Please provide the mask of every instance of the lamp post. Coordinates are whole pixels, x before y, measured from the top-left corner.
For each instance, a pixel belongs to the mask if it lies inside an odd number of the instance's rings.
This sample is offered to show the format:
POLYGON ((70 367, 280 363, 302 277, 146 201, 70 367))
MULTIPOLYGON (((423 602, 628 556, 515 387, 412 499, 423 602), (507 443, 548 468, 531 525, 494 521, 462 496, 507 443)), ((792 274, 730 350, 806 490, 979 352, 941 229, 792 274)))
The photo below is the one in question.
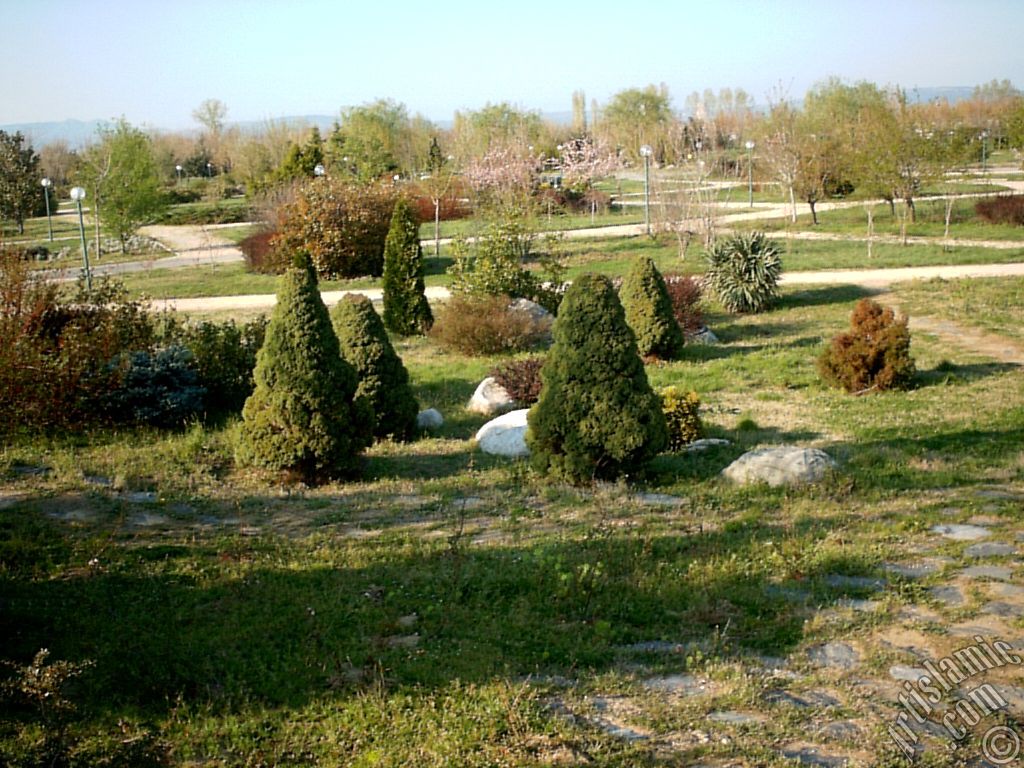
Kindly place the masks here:
POLYGON ((987 160, 986 155, 988 132, 987 130, 983 130, 979 137, 982 142, 982 170, 984 173, 987 169, 987 160))
POLYGON ((745 141, 745 147, 747 151, 748 159, 748 195, 749 207, 753 208, 753 196, 752 173, 752 151, 756 144, 751 140, 745 141))
POLYGON ((44 177, 40 183, 44 190, 44 194, 48 224, 48 231, 49 241, 53 243, 53 237, 51 213, 48 191, 53 182, 48 178, 44 177))
POLYGON ((77 206, 79 220, 84 270, 86 278, 87 290, 91 292, 91 273, 89 265, 82 209, 82 201, 86 195, 85 189, 81 187, 73 187, 70 192, 71 198, 76 202, 77 206))
POLYGON ((208 178, 212 180, 212 170, 213 166, 211 162, 207 162, 208 178))
POLYGON ((640 147, 640 153, 644 159, 644 176, 645 216, 645 225, 646 233, 649 237, 651 233, 650 210, 649 179, 649 170, 650 158, 653 153, 651 146, 645 144, 640 147))
POLYGON ((182 165, 178 164, 175 167, 177 178, 177 182, 180 186, 181 176, 183 169, 182 165))

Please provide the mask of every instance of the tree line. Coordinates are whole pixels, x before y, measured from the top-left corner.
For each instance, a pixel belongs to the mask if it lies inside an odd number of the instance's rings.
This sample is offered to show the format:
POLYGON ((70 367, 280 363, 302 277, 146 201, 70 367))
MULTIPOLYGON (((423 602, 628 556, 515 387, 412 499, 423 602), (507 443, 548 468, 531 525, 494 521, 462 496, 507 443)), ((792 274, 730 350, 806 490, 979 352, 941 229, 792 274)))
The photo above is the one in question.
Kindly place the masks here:
POLYGON ((260 192, 319 171, 363 182, 397 177, 420 182, 439 213, 441 196, 457 192, 450 175, 508 174, 513 161, 529 164, 533 181, 545 167, 556 167, 588 186, 593 177, 622 166, 642 164, 640 147, 649 146, 653 163, 668 167, 703 157, 718 171, 740 176, 747 164, 754 164, 759 178, 779 183, 795 207, 796 200, 811 204, 858 188, 893 203, 902 201, 913 218, 915 197, 924 185, 959 165, 982 160, 995 149, 1024 147, 1024 95, 1005 79, 977 86, 970 99, 917 103, 904 91, 864 82, 850 84, 834 79, 814 85, 798 103, 777 94, 760 106, 740 88, 689 94, 680 113, 665 85, 623 89, 603 104, 587 100, 582 90, 572 94, 572 123, 557 126, 538 113, 504 102, 455 113, 451 128, 444 129, 393 100, 383 99, 342 110, 326 136, 316 127, 271 120, 254 130, 227 125, 228 107, 216 98, 203 101, 192 114, 200 130, 192 132, 144 131, 121 120, 99 131, 92 144, 77 150, 58 140, 35 150, 22 135, 0 133, 0 216, 19 225, 38 210, 43 195, 38 181, 45 174, 62 198, 73 183, 82 186, 114 235, 124 243, 135 228, 166 203, 260 192))

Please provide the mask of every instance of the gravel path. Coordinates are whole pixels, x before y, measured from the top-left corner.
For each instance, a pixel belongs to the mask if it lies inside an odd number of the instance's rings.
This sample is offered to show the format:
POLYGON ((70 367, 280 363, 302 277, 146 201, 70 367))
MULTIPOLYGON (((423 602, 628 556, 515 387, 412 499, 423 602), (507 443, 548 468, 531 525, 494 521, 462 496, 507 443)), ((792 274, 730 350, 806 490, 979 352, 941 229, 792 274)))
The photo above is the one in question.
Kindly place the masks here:
MULTIPOLYGON (((782 285, 798 285, 813 284, 854 285, 870 288, 885 288, 895 283, 918 279, 954 279, 978 277, 1024 276, 1024 263, 941 266, 862 270, 831 270, 784 273, 780 281, 782 285)), ((272 294, 248 295, 155 300, 150 303, 154 310, 173 309, 184 312, 218 311, 240 309, 260 309, 273 307, 277 298, 272 294)), ((348 293, 365 294, 374 301, 381 301, 382 291, 376 288, 322 292, 322 297, 329 307, 348 293)), ((450 296, 448 289, 442 286, 429 286, 425 292, 430 301, 444 300, 450 296)))

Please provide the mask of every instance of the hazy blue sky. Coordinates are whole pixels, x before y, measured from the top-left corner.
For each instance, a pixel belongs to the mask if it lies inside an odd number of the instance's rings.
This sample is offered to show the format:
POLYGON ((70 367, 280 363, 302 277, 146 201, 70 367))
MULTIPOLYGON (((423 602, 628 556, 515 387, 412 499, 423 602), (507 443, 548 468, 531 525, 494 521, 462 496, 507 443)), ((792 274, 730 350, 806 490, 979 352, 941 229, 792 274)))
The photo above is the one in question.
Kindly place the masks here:
POLYGON ((228 120, 250 120, 301 114, 336 114, 341 107, 388 96, 433 119, 448 119, 454 110, 503 101, 546 111, 568 111, 573 89, 602 101, 622 88, 665 82, 679 108, 693 90, 743 87, 760 103, 781 84, 793 98, 827 76, 912 87, 969 85, 1005 78, 1024 88, 1024 0, 746 0, 571 2, 524 0, 503 3, 417 0, 0 0, 0 84, 0 123, 125 117, 133 123, 172 128, 192 126, 191 111, 204 98, 219 98, 229 106, 228 120))

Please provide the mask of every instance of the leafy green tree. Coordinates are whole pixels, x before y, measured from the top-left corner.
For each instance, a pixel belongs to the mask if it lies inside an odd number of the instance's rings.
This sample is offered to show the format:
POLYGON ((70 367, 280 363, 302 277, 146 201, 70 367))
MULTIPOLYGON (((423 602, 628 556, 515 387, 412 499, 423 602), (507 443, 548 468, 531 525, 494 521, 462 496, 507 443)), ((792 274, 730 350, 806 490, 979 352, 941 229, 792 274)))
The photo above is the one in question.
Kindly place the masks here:
POLYGON ((314 178, 316 167, 324 163, 324 144, 318 128, 314 125, 309 137, 304 144, 292 144, 281 166, 277 169, 276 176, 279 180, 288 180, 298 178, 314 178))
POLYGON ((412 125, 405 105, 386 99, 381 99, 374 102, 350 108, 343 111, 340 122, 336 124, 328 140, 327 153, 328 164, 333 170, 351 173, 363 181, 375 180, 402 170, 411 170, 414 154, 412 125))
POLYGON ((419 224, 413 209, 405 199, 399 199, 395 206, 384 248, 383 283, 384 325, 394 333, 405 336, 424 333, 429 330, 433 322, 433 316, 424 292, 424 263, 419 237, 419 224))
POLYGON ((628 324, 636 336, 638 350, 641 357, 653 356, 663 359, 673 359, 681 353, 684 343, 684 336, 674 316, 673 308, 664 279, 650 257, 641 257, 634 260, 620 290, 620 297, 628 324))
POLYGON ((280 279, 276 304, 254 370, 255 389, 243 407, 237 458, 241 464, 285 472, 308 483, 355 474, 359 466, 359 453, 372 442, 373 412, 368 402, 355 396, 358 383, 354 368, 342 358, 339 343, 319 292, 316 277, 307 257, 301 259, 280 279))
POLYGON ((416 420, 419 407, 409 383, 408 373, 390 341, 385 328, 370 299, 360 294, 350 294, 342 298, 330 313, 334 329, 339 340, 342 357, 354 368, 358 379, 357 398, 365 398, 372 406, 376 420, 374 433, 377 437, 407 440, 415 436, 417 429, 416 420))
POLYGON ((653 148, 655 160, 665 161, 668 144, 668 133, 673 121, 670 96, 666 86, 650 85, 642 89, 632 88, 617 92, 601 113, 596 130, 614 147, 619 147, 633 162, 643 162, 639 152, 641 146, 648 145, 653 148))
POLYGON ((612 479, 635 472, 667 445, 667 429, 659 398, 650 387, 635 341, 611 282, 604 276, 588 274, 576 280, 566 293, 554 331, 554 344, 541 371, 543 386, 539 399, 528 414, 527 443, 531 451, 531 462, 536 470, 577 484, 599 479, 612 479))
POLYGON ((0 130, 0 216, 15 221, 19 234, 24 234, 24 220, 33 213, 42 194, 40 185, 39 155, 35 153, 30 145, 25 146, 25 137, 19 132, 9 133, 0 130))
POLYGON ((506 102, 487 104, 481 109, 455 113, 452 132, 458 156, 464 159, 479 158, 495 147, 532 145, 539 152, 546 149, 553 151, 556 143, 547 131, 539 112, 521 110, 506 102))
POLYGON ((109 170, 99 182, 99 197, 104 201, 99 216, 106 229, 120 240, 122 253, 127 252, 127 242, 140 226, 153 218, 168 206, 168 202, 161 185, 159 171, 148 136, 122 119, 114 127, 103 131, 101 142, 104 146, 109 170))

